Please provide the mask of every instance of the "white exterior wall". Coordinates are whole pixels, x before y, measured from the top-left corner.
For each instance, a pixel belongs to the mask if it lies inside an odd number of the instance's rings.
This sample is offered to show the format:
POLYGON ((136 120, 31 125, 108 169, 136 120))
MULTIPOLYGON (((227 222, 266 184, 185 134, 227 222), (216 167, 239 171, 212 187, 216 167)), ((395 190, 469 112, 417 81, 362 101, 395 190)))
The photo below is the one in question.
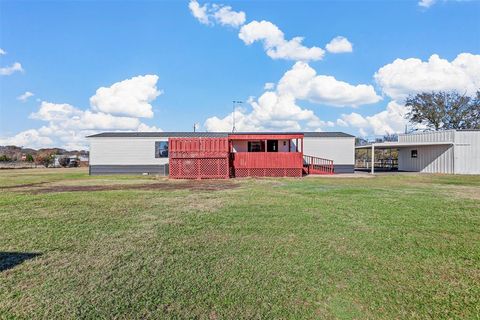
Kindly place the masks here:
POLYGON ((303 151, 304 155, 313 156, 333 160, 334 165, 354 165, 355 157, 355 137, 304 137, 304 147, 303 151))
POLYGON ((480 131, 456 131, 455 134, 455 140, 454 153, 455 151, 454 165, 455 173, 460 174, 480 174, 480 131))
POLYGON ((408 171, 430 173, 454 173, 453 161, 454 155, 454 147, 450 145, 434 145, 432 146, 423 146, 403 148, 399 148, 398 162, 399 164, 399 170, 404 171, 408 171), (411 158, 411 150, 417 150, 417 158, 411 158))
POLYGON ((399 170, 435 173, 475 174, 480 174, 480 131, 467 131, 445 130, 447 131, 430 132, 426 132, 411 134, 405 134, 399 135, 399 142, 421 143, 428 142, 453 142, 453 146, 446 145, 430 146, 422 146, 399 149, 399 170), (415 149, 418 150, 418 158, 411 158, 410 152, 415 149))
POLYGON ((168 138, 154 138, 134 137, 130 138, 126 137, 98 137, 89 139, 90 145, 90 165, 159 165, 168 164, 168 158, 155 158, 155 141, 168 141, 168 138))

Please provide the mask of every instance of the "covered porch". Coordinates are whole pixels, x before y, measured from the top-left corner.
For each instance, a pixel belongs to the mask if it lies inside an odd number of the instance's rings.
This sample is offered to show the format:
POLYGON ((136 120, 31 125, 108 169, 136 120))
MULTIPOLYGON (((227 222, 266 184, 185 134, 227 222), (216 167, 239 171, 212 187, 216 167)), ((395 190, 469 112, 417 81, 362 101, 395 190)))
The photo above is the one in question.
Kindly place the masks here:
POLYGON ((286 134, 233 134, 229 135, 231 174, 234 177, 246 177, 250 176, 257 177, 301 177, 303 173, 303 134, 286 134))

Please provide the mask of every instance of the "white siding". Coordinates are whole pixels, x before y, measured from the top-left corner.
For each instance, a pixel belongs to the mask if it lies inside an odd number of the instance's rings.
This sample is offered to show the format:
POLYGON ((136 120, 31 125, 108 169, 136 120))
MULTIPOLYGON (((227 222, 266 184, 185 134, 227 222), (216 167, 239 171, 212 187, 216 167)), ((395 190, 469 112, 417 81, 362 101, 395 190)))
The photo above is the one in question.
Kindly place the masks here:
POLYGON ((90 165, 160 165, 168 163, 168 158, 155 158, 155 141, 168 141, 168 138, 142 138, 136 137, 130 138, 122 137, 108 138, 98 137, 89 139, 90 145, 90 165))
POLYGON ((303 154, 328 159, 333 160, 335 165, 354 165, 355 151, 354 152, 355 138, 353 137, 304 137, 304 147, 303 154))
POLYGON ((457 131, 455 134, 455 156, 454 161, 455 173, 460 174, 480 174, 480 131, 457 131))
POLYGON ((404 171, 408 171, 430 173, 453 173, 453 154, 454 150, 453 146, 447 145, 436 145, 434 146, 423 146, 403 148, 399 148, 399 170, 404 171), (417 158, 411 158, 411 150, 417 150, 417 158))

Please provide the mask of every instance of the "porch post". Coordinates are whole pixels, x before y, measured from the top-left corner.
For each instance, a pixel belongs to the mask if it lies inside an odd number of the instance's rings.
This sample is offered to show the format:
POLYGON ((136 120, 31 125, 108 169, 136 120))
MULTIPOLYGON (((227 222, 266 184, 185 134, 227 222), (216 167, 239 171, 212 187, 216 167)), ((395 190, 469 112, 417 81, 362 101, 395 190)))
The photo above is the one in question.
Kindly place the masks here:
POLYGON ((265 149, 264 152, 267 152, 267 140, 263 141, 265 142, 265 146, 264 144, 265 149))
POLYGON ((374 158, 375 158, 374 154, 375 150, 374 143, 372 143, 371 154, 371 174, 374 174, 374 158))
POLYGON ((301 138, 301 152, 303 155, 304 145, 304 140, 305 139, 301 138))

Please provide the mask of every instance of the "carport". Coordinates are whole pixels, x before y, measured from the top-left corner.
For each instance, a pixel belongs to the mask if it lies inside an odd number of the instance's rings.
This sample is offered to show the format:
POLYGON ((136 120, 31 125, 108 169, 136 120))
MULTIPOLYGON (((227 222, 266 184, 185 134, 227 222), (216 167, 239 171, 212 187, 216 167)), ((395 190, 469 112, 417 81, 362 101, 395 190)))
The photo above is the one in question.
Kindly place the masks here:
MULTIPOLYGON (((403 152, 402 157, 400 157, 401 151, 410 151, 410 162, 418 162, 423 159, 436 159, 436 155, 435 150, 451 149, 449 148, 455 144, 452 142, 381 142, 377 143, 373 143, 365 145, 357 146, 354 149, 364 149, 371 150, 370 155, 370 162, 371 166, 370 170, 371 174, 375 174, 375 149, 399 149, 399 157, 398 161, 399 165, 399 170, 406 164, 401 162, 408 162, 407 157, 408 155, 403 152), (419 150, 424 152, 420 153, 419 150)), ((445 163, 444 166, 449 166, 450 164, 445 163)), ((408 171, 417 171, 415 170, 405 170, 408 171)))

